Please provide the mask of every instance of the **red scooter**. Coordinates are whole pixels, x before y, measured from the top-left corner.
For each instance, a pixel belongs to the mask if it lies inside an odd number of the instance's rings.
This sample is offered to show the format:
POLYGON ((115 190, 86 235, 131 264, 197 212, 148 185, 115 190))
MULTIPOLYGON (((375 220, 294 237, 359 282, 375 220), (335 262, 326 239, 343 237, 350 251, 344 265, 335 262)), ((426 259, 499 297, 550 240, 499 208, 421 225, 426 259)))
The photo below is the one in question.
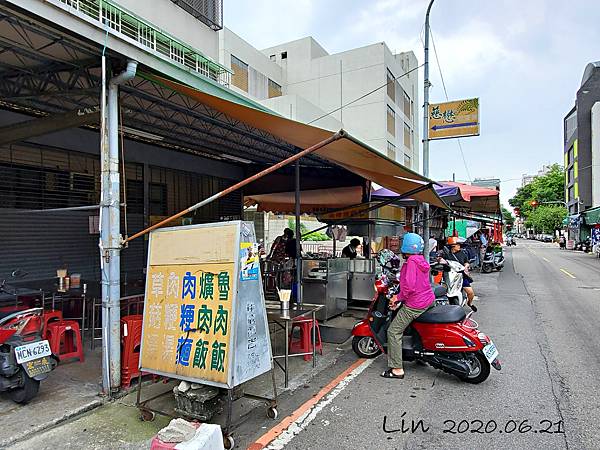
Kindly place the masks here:
MULTIPOLYGON (((466 382, 476 384, 485 381, 490 373, 490 366, 500 371, 501 365, 496 347, 488 336, 478 330, 478 324, 471 318, 472 312, 467 315, 462 307, 455 305, 441 305, 432 307, 415 320, 405 331, 403 338, 403 358, 406 362, 419 360, 453 375, 466 382)), ((352 330, 353 339, 352 346, 356 354, 363 358, 373 358, 387 351, 387 330, 396 313, 389 308, 389 301, 397 292, 393 285, 390 293, 389 273, 383 275, 375 283, 376 293, 365 319, 357 323, 352 330)), ((444 295, 441 291, 435 295, 444 295)))
MULTIPOLYGON (((5 307, 0 309, 0 392, 8 391, 11 399, 18 403, 26 404, 37 395, 40 382, 58 365, 58 358, 52 354, 48 340, 43 339, 43 308, 22 309, 5 307)), ((4 281, 0 286, 0 293, 7 292, 4 281)))

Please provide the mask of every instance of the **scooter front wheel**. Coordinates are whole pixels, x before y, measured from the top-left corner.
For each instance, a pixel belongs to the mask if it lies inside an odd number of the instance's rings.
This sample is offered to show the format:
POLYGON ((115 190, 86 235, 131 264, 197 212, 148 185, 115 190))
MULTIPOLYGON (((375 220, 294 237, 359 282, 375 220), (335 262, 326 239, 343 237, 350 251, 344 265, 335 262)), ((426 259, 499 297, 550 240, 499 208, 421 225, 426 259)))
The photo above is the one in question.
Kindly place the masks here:
POLYGON ((382 353, 380 349, 373 338, 368 336, 353 336, 352 347, 354 351, 359 357, 363 358, 372 359, 382 353))
POLYGON ((484 264, 482 268, 482 271, 485 273, 491 273, 493 269, 491 265, 489 264, 484 264))

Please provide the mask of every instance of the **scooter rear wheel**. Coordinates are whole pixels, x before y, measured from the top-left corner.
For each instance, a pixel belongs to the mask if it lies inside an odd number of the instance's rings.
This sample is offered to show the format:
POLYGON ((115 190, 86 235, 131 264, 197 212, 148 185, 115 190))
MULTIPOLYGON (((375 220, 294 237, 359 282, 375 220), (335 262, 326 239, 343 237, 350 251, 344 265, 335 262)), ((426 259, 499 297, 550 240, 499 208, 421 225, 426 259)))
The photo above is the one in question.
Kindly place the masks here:
POLYGON ((32 400, 37 394, 39 390, 40 382, 31 378, 24 372, 22 372, 23 382, 23 386, 19 388, 11 390, 9 394, 11 399, 16 403, 25 404, 32 400))
POLYGON ((372 337, 364 336, 353 336, 352 347, 354 351, 359 357, 363 358, 372 359, 381 354, 381 351, 372 337))
POLYGON ((484 355, 480 353, 471 353, 465 356, 465 358, 468 362, 472 370, 469 374, 460 377, 462 381, 472 384, 478 384, 484 381, 489 377, 490 371, 490 364, 484 355))

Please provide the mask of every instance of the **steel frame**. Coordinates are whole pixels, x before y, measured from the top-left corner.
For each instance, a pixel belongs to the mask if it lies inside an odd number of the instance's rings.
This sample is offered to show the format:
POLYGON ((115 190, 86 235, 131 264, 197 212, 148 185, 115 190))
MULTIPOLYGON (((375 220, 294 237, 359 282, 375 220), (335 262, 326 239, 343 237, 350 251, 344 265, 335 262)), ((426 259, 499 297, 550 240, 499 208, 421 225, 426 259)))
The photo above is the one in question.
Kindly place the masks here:
MULTIPOLYGON (((48 25, 13 10, 8 5, 1 5, 0 13, 0 107, 37 116, 43 116, 97 106, 100 93, 100 57, 102 49, 79 38, 68 35, 57 26, 48 25)), ((272 164, 299 152, 296 147, 277 137, 232 118, 193 99, 142 77, 138 77, 121 87, 121 102, 124 125, 162 136, 162 141, 144 139, 137 136, 131 137, 151 144, 220 160, 227 161, 223 154, 245 159, 256 164, 272 164)), ((303 159, 303 165, 317 167, 332 167, 315 155, 303 159)), ((115 65, 123 64, 125 58, 107 51, 115 65)))

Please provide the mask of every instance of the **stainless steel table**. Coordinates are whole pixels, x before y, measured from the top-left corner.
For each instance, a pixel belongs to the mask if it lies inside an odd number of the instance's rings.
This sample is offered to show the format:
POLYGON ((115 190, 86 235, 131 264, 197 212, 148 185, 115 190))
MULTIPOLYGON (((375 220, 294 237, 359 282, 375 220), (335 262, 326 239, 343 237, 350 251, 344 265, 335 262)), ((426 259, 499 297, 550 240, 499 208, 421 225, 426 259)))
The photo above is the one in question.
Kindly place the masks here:
POLYGON ((298 305, 290 305, 290 309, 285 311, 281 309, 280 302, 267 302, 266 307, 268 322, 275 324, 285 331, 285 349, 283 355, 273 355, 273 361, 284 371, 284 385, 287 389, 289 382, 289 357, 312 355, 313 368, 316 367, 316 326, 312 326, 312 352, 296 353, 289 355, 290 325, 294 319, 311 316, 314 324, 316 321, 316 313, 325 306, 323 305, 306 304, 298 305), (279 363, 278 359, 284 359, 283 366, 279 363))

